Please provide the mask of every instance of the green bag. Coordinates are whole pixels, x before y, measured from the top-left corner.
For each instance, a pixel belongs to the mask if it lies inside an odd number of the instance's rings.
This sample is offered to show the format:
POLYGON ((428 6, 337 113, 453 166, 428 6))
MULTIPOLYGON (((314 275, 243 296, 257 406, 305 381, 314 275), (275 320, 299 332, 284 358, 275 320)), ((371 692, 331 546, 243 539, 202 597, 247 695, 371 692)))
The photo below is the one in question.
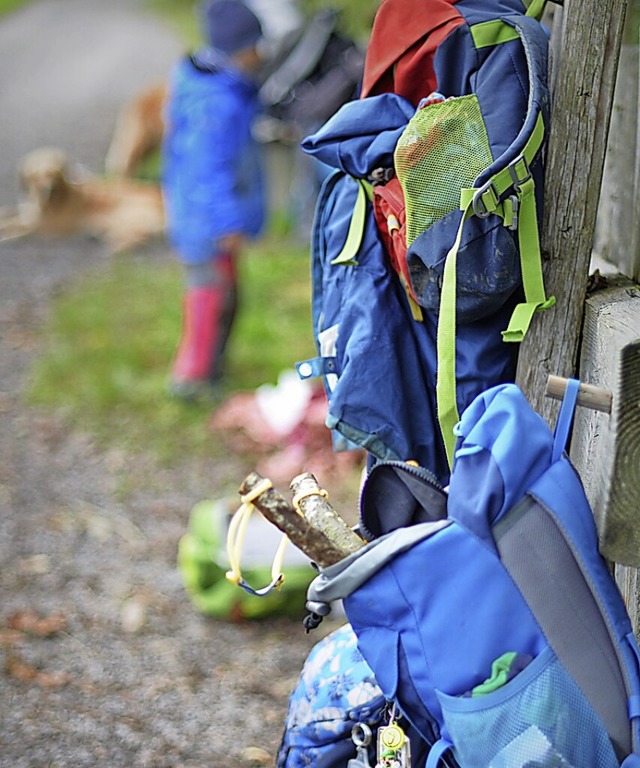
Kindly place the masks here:
MULTIPOLYGON (((190 514, 188 529, 178 542, 177 565, 188 595, 195 608, 204 614, 225 619, 258 619, 274 616, 300 617, 305 615, 306 591, 315 574, 306 557, 292 545, 289 546, 283 569, 284 580, 282 586, 263 596, 252 595, 226 579, 229 564, 225 547, 228 526, 233 510, 227 500, 202 500, 195 505, 190 514)), ((263 585, 271 580, 271 560, 277 544, 278 531, 256 512, 250 520, 244 545, 243 572, 247 582, 263 585)))

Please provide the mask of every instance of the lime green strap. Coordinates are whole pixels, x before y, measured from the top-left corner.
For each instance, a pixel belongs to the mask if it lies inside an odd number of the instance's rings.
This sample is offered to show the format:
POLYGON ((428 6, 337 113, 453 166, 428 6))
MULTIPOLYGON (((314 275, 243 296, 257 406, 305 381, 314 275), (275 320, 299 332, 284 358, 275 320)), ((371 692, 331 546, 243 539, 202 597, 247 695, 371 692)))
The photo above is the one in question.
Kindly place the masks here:
MULTIPOLYGON (((519 33, 517 29, 500 18, 496 18, 489 21, 470 25, 469 29, 475 46, 478 49, 490 47, 518 39, 519 33)), ((526 15, 534 18, 540 20, 544 12, 547 0, 524 0, 527 6, 526 15)))
POLYGON ((476 24, 470 26, 470 31, 474 44, 477 49, 493 46, 519 38, 519 33, 514 27, 508 24, 501 19, 496 19, 489 21, 476 24))
POLYGON ((461 208, 466 211, 470 198, 474 212, 479 215, 494 213, 502 217, 505 226, 512 226, 516 215, 519 243, 520 259, 525 302, 515 308, 507 328, 502 335, 505 342, 521 342, 529 327, 534 313, 538 310, 549 308, 555 304, 554 297, 546 298, 542 272, 534 182, 529 169, 544 139, 544 123, 541 113, 520 157, 492 177, 479 189, 466 189, 461 191, 461 208), (500 202, 500 198, 510 187, 515 187, 518 210, 514 210, 514 201, 510 198, 500 202))
POLYGON ((534 184, 533 179, 530 178, 519 187, 518 196, 520 203, 518 218, 518 231, 522 280, 525 297, 525 302, 517 305, 511 317, 507 328, 502 334, 503 340, 509 342, 521 342, 526 334, 533 316, 537 310, 549 308, 556 302, 554 297, 546 298, 542 272, 534 184))
POLYGON ((544 12, 547 0, 529 0, 526 15, 540 20, 544 12))
POLYGON ((462 189, 460 206, 463 213, 454 242, 446 257, 443 275, 437 333, 437 373, 436 394, 438 419, 449 463, 452 467, 455 442, 454 428, 459 420, 456 395, 456 280, 457 258, 465 222, 473 215, 486 216, 493 213, 501 217, 505 226, 517 227, 518 232, 522 279, 526 301, 515 308, 503 337, 504 341, 522 341, 536 310, 553 306, 555 298, 546 299, 541 263, 534 181, 530 173, 529 167, 541 145, 544 137, 544 124, 541 114, 521 156, 494 176, 479 189, 462 189), (500 199, 513 186, 515 194, 504 200, 500 199))
POLYGON ((345 244, 340 252, 330 263, 333 265, 356 266, 358 263, 356 257, 361 245, 364 231, 366 217, 367 201, 372 199, 372 186, 363 180, 357 178, 358 184, 358 192, 345 244))

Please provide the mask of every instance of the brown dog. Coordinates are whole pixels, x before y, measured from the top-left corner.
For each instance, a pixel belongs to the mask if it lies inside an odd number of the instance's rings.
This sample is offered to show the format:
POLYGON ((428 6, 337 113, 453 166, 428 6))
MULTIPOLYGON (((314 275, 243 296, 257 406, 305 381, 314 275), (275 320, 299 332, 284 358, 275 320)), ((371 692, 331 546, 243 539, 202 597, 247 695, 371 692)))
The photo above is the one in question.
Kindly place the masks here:
POLYGON ((60 149, 53 147, 42 147, 31 152, 21 160, 18 171, 24 198, 15 209, 0 211, 0 240, 35 234, 50 236, 65 236, 84 233, 103 239, 112 252, 126 250, 152 237, 163 234, 165 222, 162 195, 159 185, 125 179, 107 179, 75 170, 68 156, 60 149))
POLYGON ((124 177, 132 177, 139 162, 152 151, 160 147, 164 128, 164 107, 167 96, 167 87, 163 82, 142 91, 123 107, 118 116, 113 136, 105 160, 105 169, 108 175, 124 177))

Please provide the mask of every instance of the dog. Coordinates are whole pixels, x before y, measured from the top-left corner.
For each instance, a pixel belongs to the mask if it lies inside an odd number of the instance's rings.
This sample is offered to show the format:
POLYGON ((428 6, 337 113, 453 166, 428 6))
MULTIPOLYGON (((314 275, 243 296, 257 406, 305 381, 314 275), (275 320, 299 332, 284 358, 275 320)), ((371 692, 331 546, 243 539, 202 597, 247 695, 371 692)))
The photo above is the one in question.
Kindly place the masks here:
POLYGON ((54 147, 40 147, 23 157, 18 166, 18 178, 24 196, 15 209, 6 209, 0 212, 0 241, 33 234, 48 236, 68 236, 76 234, 88 234, 104 241, 112 252, 128 250, 151 238, 165 234, 165 220, 161 185, 128 179, 108 179, 81 170, 62 149, 54 147))
POLYGON ((105 171, 109 176, 130 178, 134 176, 136 168, 142 159, 161 146, 162 138, 165 125, 164 109, 168 93, 168 86, 164 83, 158 83, 140 92, 122 108, 117 117, 115 128, 105 159, 105 171))

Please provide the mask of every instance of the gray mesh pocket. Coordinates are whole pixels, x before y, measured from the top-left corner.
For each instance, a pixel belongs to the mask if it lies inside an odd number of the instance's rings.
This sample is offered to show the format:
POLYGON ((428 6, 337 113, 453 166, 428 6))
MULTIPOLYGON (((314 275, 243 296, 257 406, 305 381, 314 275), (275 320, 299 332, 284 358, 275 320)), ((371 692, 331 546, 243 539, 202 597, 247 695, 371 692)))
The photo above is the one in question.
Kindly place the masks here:
POLYGON ((521 768, 526 765, 541 768, 585 768, 592 765, 601 768, 619 768, 619 763, 603 724, 578 687, 571 679, 549 647, 518 675, 494 692, 474 697, 454 697, 438 692, 446 727, 455 746, 456 758, 463 768, 521 768))

